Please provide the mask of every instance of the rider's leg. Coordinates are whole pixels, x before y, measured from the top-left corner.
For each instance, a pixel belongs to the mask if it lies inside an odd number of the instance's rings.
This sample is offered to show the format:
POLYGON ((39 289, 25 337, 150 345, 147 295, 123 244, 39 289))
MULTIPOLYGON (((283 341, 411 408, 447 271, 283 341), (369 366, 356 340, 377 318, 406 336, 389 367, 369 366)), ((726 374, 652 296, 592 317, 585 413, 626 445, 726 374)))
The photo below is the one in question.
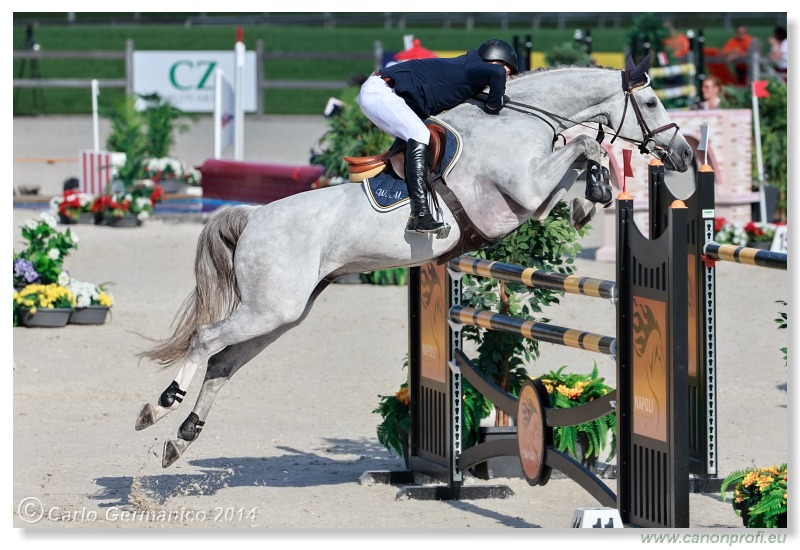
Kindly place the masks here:
POLYGON ((394 91, 387 83, 377 76, 372 76, 363 84, 359 97, 359 102, 364 113, 373 123, 387 133, 406 141, 405 174, 409 192, 411 211, 406 231, 435 232, 444 227, 444 223, 435 220, 428 206, 427 192, 428 172, 426 157, 430 134, 427 127, 407 104, 394 91))
POLYGON ((428 186, 428 169, 426 159, 428 147, 427 143, 420 143, 413 139, 409 139, 407 143, 405 162, 406 181, 408 186, 411 209, 410 215, 405 231, 430 232, 438 232, 445 224, 435 219, 432 214, 428 204, 427 190, 428 186))

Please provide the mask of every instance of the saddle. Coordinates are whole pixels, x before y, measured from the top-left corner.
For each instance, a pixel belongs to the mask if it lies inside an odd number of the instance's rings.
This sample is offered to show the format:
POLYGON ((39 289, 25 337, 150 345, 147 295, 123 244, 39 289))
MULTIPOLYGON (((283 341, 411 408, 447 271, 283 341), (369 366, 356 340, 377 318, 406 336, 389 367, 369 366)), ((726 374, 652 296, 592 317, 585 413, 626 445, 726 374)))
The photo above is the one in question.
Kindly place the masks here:
MULTIPOLYGON (((406 141, 396 138, 391 147, 386 151, 378 155, 363 157, 354 157, 342 156, 349 168, 349 178, 351 182, 361 182, 366 179, 374 177, 381 173, 390 165, 394 171, 401 179, 405 179, 405 151, 406 141)), ((427 162, 431 173, 439 172, 444 154, 446 141, 446 134, 444 128, 436 124, 426 124, 431 135, 428 147, 427 162)))
MULTIPOLYGON (((431 138, 429 144, 427 161, 430 168, 430 177, 428 181, 433 197, 440 196, 455 219, 460 231, 460 236, 454 248, 437 258, 437 263, 442 264, 462 254, 493 244, 499 240, 487 237, 470 219, 457 197, 445 182, 447 176, 459 159, 461 152, 461 138, 454 129, 431 117, 427 122, 431 138)), ((408 193, 404 178, 405 141, 396 140, 390 148, 382 154, 369 157, 343 157, 348 164, 351 181, 361 182, 370 203, 378 211, 384 212, 400 207, 408 202, 408 193)))

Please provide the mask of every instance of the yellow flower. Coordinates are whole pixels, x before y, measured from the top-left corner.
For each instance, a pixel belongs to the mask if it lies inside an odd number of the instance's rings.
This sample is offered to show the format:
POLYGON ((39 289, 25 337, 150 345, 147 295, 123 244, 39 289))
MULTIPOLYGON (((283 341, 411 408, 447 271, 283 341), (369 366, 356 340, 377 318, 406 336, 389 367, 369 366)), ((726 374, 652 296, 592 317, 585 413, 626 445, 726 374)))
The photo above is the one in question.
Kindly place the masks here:
POLYGON ((540 379, 543 384, 548 394, 552 394, 554 389, 552 380, 547 379, 540 379))
POLYGON ((402 403, 406 406, 408 406, 410 398, 409 397, 409 390, 407 386, 400 389, 396 394, 396 398, 402 403))
POLYGON ((73 293, 67 288, 54 283, 46 285, 36 284, 28 285, 13 296, 16 303, 35 312, 37 308, 54 308, 57 303, 67 303, 70 307, 74 307, 76 302, 73 293))
POLYGON ((556 391, 570 399, 577 399, 582 393, 584 388, 588 383, 584 381, 576 384, 574 388, 569 388, 562 384, 561 384, 556 387, 556 391))
POLYGON ((107 306, 109 307, 113 305, 113 300, 110 294, 103 292, 102 291, 99 295, 98 299, 99 305, 103 306, 107 306))
POLYGON ((772 483, 774 478, 766 475, 758 476, 757 483, 757 487, 762 491, 766 488, 772 483))
POLYGON ((749 487, 754 483, 755 483, 758 478, 758 476, 757 472, 751 471, 745 477, 742 481, 742 486, 745 487, 749 487))

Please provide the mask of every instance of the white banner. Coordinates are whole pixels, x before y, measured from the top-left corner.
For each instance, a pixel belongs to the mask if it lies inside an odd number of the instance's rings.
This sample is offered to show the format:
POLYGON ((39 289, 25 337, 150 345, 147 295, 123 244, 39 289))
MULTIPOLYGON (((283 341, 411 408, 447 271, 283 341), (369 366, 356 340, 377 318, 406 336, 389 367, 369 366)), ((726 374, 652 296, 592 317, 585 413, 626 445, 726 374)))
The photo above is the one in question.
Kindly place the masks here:
MULTIPOLYGON (((235 74, 235 55, 232 51, 134 51, 133 56, 133 91, 137 94, 149 94, 156 93, 162 98, 168 100, 176 107, 186 112, 197 113, 214 113, 214 103, 215 69, 220 68, 226 74, 231 75, 235 74)), ((243 76, 243 96, 245 112, 257 112, 257 74, 256 67, 257 57, 255 52, 246 52, 243 76)))
POLYGON ((235 95, 233 86, 225 76, 223 70, 217 69, 216 74, 215 108, 214 117, 215 145, 215 158, 220 158, 222 154, 228 147, 234 143, 235 135, 235 95))

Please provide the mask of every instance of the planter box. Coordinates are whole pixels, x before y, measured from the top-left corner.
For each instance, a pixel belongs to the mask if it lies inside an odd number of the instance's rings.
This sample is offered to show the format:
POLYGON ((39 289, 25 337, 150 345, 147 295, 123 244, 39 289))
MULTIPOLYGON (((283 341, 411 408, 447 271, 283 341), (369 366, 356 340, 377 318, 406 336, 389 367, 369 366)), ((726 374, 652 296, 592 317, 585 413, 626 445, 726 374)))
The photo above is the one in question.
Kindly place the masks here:
POLYGON ((78 224, 95 224, 100 223, 101 219, 98 215, 92 212, 81 212, 77 221, 78 224))
POLYGON ((66 326, 73 311, 73 308, 37 308, 36 312, 32 313, 28 310, 20 312, 20 325, 32 328, 58 328, 66 326))
POLYGON ((123 215, 125 216, 117 217, 112 216, 103 218, 103 224, 112 227, 123 228, 136 227, 140 226, 142 222, 137 216, 133 215, 123 215))
POLYGON ((97 325, 104 324, 109 310, 109 306, 92 305, 82 308, 77 308, 73 310, 69 318, 69 324, 90 325, 97 325))
POLYGON ((177 193, 180 191, 184 191, 188 185, 185 180, 181 179, 161 179, 156 183, 163 188, 164 193, 168 193, 172 194, 177 193))

